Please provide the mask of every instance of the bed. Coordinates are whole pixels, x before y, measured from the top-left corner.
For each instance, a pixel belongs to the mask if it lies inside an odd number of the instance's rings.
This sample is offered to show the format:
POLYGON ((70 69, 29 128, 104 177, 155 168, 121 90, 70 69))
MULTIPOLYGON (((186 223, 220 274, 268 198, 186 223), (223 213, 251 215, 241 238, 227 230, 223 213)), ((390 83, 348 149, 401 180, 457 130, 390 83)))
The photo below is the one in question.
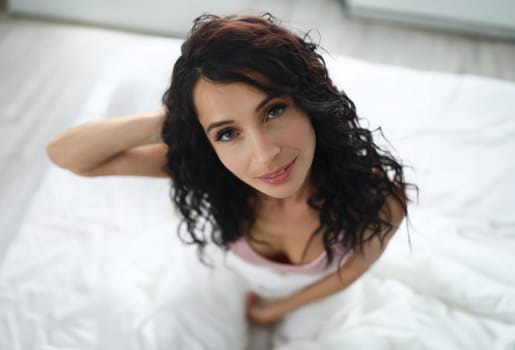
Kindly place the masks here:
MULTIPOLYGON (((378 263, 351 287, 358 291, 354 300, 357 311, 349 318, 333 318, 319 338, 282 345, 279 349, 515 349, 515 83, 478 77, 430 72, 364 62, 347 57, 325 55, 332 79, 353 99, 364 124, 374 129, 380 126, 390 143, 382 142, 407 165, 407 179, 420 187, 419 199, 411 205, 409 225, 405 222, 378 263)), ((18 350, 85 349, 263 349, 267 341, 267 329, 253 328, 248 338, 237 314, 242 311, 242 281, 224 269, 224 254, 211 247, 207 251, 215 269, 199 264, 194 247, 183 245, 175 235, 179 220, 168 198, 169 180, 129 177, 82 178, 51 165, 30 199, 30 207, 21 209, 22 224, 8 244, 0 270, 0 349, 18 350)), ((159 96, 164 90, 180 45, 180 40, 136 36, 119 44, 119 54, 95 72, 96 81, 76 117, 75 124, 100 116, 127 114, 149 105, 159 106, 159 96)))

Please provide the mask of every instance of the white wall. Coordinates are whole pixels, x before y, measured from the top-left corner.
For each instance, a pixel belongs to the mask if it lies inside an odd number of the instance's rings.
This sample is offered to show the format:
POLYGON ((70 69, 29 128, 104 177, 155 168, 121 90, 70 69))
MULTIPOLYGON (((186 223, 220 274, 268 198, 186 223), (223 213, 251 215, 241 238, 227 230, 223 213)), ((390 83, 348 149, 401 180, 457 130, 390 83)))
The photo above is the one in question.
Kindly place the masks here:
POLYGON ((252 0, 227 0, 221 1, 199 0, 73 0, 8 0, 8 9, 10 13, 40 16, 65 20, 75 22, 122 28, 152 33, 170 34, 184 36, 191 26, 192 20, 203 13, 208 12, 213 12, 217 14, 224 14, 249 11, 252 0))
POLYGON ((388 19, 407 23, 428 25, 442 28, 455 29, 473 33, 489 34, 515 38, 515 0, 432 0, 428 1, 398 0, 347 0, 346 4, 352 14, 364 17, 388 19))

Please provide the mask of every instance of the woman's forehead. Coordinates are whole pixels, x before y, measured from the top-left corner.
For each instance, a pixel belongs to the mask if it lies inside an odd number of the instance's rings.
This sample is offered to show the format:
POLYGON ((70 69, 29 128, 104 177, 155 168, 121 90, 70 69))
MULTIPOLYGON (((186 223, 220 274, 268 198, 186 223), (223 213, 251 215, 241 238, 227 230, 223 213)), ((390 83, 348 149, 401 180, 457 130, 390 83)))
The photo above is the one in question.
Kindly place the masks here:
POLYGON ((202 102, 202 98, 213 98, 219 100, 238 98, 244 97, 249 98, 258 98, 266 94, 265 92, 252 85, 242 82, 215 82, 201 77, 195 85, 193 91, 193 97, 195 102, 202 102))
POLYGON ((234 118, 243 113, 247 113, 258 108, 263 101, 267 100, 269 96, 263 91, 251 85, 240 82, 213 82, 206 79, 199 79, 194 88, 193 93, 193 100, 197 114, 201 122, 203 119, 216 120, 221 119, 234 118))

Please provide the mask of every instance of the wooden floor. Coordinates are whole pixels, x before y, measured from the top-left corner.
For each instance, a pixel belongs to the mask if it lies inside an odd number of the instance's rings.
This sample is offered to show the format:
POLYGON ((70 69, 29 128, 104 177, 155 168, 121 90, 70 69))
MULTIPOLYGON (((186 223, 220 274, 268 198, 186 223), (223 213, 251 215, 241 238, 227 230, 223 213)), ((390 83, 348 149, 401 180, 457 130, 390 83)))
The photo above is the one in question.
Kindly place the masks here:
MULTIPOLYGON (((127 34, 35 19, 10 17, 0 14, 0 136, 2 143, 0 157, 0 264, 6 247, 19 228, 32 193, 36 190, 42 175, 49 164, 44 151, 44 147, 49 138, 72 122, 74 107, 80 104, 103 71, 99 67, 113 55, 113 42, 122 46, 130 42, 131 36, 127 34), (110 33, 109 40, 102 40, 103 33, 110 33)), ((271 12, 280 13, 284 24, 299 30, 313 29, 311 36, 332 54, 342 54, 368 61, 405 66, 416 69, 478 75, 515 82, 515 42, 414 28, 396 24, 349 18, 343 11, 339 2, 332 0, 315 1, 304 0, 286 1, 256 0, 256 12, 271 7, 271 12)))

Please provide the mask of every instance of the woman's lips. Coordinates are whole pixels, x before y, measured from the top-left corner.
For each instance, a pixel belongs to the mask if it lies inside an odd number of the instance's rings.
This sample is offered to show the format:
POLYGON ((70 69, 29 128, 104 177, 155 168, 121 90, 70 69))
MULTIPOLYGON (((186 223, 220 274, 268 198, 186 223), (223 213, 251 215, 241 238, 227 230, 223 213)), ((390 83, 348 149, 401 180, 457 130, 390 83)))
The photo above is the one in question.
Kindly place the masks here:
POLYGON ((292 162, 285 166, 279 169, 259 177, 258 178, 266 183, 275 185, 278 184, 285 182, 289 177, 293 169, 296 160, 295 158, 292 162))

